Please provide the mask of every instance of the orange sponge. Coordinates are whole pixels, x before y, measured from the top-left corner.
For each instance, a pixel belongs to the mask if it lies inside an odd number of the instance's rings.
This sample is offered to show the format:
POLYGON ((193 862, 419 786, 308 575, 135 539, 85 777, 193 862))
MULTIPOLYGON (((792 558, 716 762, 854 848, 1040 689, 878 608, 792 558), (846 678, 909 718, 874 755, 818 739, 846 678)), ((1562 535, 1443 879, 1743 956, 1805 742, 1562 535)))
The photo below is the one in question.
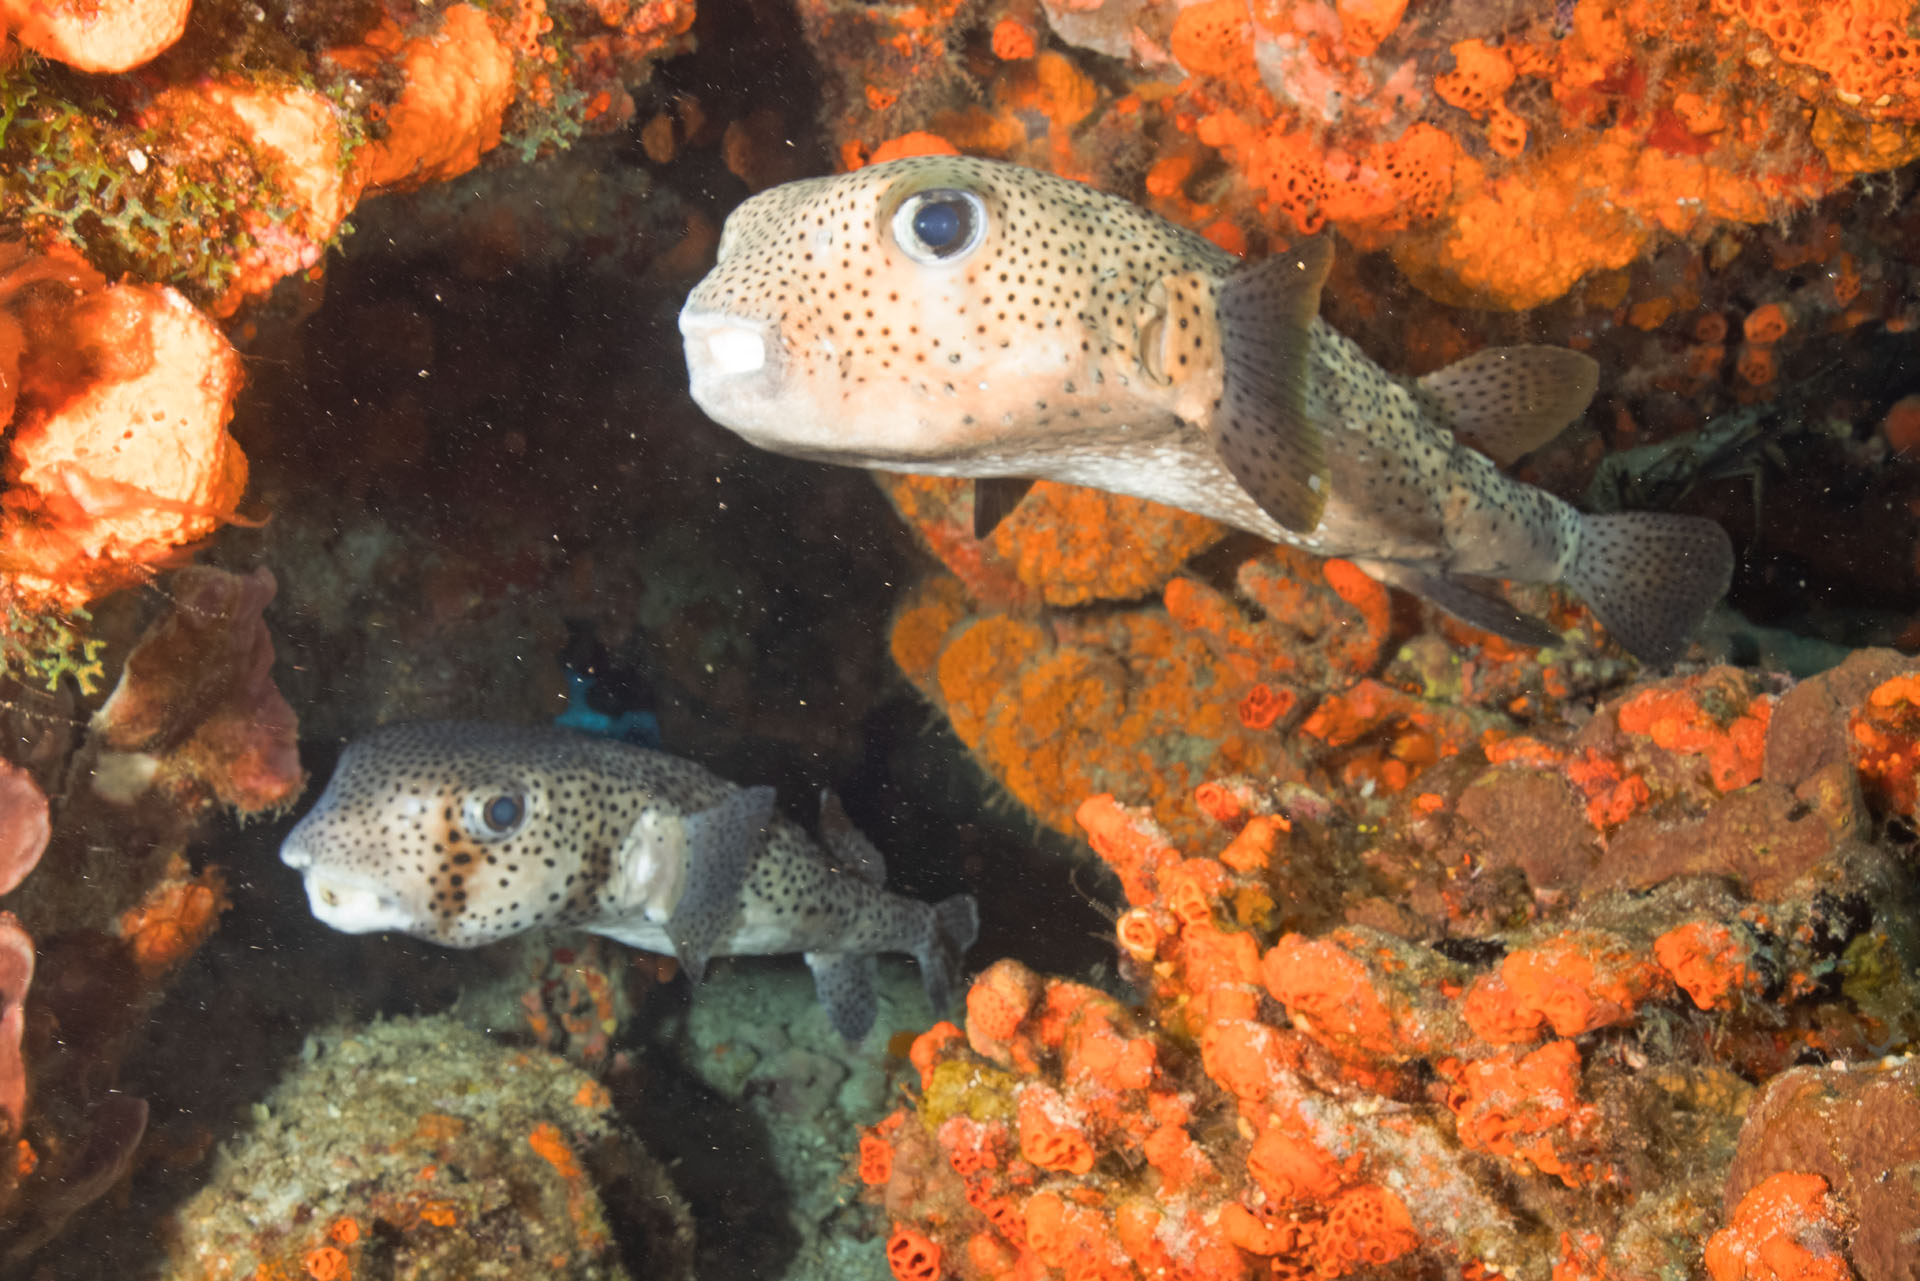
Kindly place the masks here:
POLYGON ((215 325, 176 292, 163 286, 121 285, 86 296, 67 311, 37 370, 30 352, 4 474, 11 487, 0 501, 0 553, 23 597, 56 607, 73 608, 138 577, 142 568, 207 535, 231 518, 246 486, 247 461, 225 429, 241 377, 239 358, 215 325))
MULTIPOLYGON (((438 32, 406 41, 396 49, 404 86, 388 114, 386 136, 365 146, 355 156, 355 178, 369 190, 411 190, 465 173, 500 142, 503 118, 514 97, 513 57, 494 32, 481 8, 461 3, 445 10, 438 32)), ((368 40, 381 64, 397 33, 385 28, 368 40)), ((357 50, 335 59, 352 63, 357 50)))
POLYGON ((172 45, 184 33, 191 0, 9 0, 0 6, 0 27, 11 31, 27 48, 86 72, 117 73, 142 65, 172 45))

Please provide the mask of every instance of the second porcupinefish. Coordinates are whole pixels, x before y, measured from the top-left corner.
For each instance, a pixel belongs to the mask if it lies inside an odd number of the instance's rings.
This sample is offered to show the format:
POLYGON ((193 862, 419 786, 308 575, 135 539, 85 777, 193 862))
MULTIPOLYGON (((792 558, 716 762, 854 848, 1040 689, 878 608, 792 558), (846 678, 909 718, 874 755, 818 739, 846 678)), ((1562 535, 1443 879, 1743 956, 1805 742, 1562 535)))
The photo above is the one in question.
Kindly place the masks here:
POLYGON ((1332 249, 1320 237, 1251 265, 1139 207, 1080 183, 1013 165, 965 157, 929 155, 776 187, 741 204, 725 222, 715 267, 688 296, 680 318, 693 398, 716 421, 771 451, 843 464, 976 478, 976 530, 988 528, 1026 482, 994 478, 1044 478, 1142 496, 1320 554, 1345 557, 1468 622, 1525 644, 1553 644, 1559 637, 1475 580, 1565 581, 1632 653, 1656 665, 1673 660, 1732 575, 1732 545, 1713 521, 1664 513, 1590 515, 1501 471, 1582 414, 1597 384, 1597 365, 1579 352, 1543 346, 1487 349, 1418 380, 1395 378, 1317 316, 1332 249))
POLYGON ((473 723, 425 723, 384 727, 349 745, 321 797, 281 845, 282 862, 301 872, 315 917, 343 932, 397 931, 446 946, 475 947, 542 925, 572 926, 677 959, 697 983, 710 956, 804 953, 831 1022, 850 1041, 864 1036, 876 1016, 873 953, 914 954, 934 1012, 945 1011, 979 922, 973 898, 960 894, 933 905, 887 892, 881 856, 849 822, 830 795, 822 805, 822 846, 775 810, 772 788, 737 786, 680 757, 552 727, 525 728, 473 723))

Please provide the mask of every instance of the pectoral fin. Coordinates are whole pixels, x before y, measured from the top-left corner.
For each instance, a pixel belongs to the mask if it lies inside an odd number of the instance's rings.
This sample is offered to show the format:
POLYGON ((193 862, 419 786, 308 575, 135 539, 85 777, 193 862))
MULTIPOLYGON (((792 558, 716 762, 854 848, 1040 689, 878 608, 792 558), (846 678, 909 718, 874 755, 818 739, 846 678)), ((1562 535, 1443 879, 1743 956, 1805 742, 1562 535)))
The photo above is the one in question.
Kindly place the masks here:
POLYGON ((1236 480, 1267 513, 1291 532, 1306 533, 1318 526, 1325 507, 1330 479, 1327 451, 1319 426, 1309 419, 1306 406, 1310 329, 1318 314, 1320 293, 1332 261, 1332 248, 1326 237, 1317 237, 1233 274, 1219 286, 1218 316, 1223 368, 1222 399, 1211 420, 1216 450, 1236 480))
POLYGON ((1015 477, 986 477, 975 479, 973 487, 973 534, 976 539, 986 539, 1003 519, 1015 509, 1034 483, 1033 478, 1015 477))
POLYGON ((739 909, 740 893, 753 858, 764 844, 774 808, 774 791, 771 787, 742 788, 712 808, 685 818, 686 887, 667 922, 667 934, 678 960, 695 984, 701 980, 708 958, 732 928, 739 909))
POLYGON ((1590 357, 1570 349, 1546 346, 1487 348, 1419 379, 1418 386, 1434 400, 1458 440, 1506 467, 1553 438, 1584 412, 1597 387, 1598 366, 1590 357))
POLYGON ((1522 613, 1506 601, 1481 590, 1462 579, 1449 576, 1444 573, 1390 562, 1358 560, 1354 561, 1371 576, 1411 592, 1463 622, 1518 644, 1536 647, 1549 647, 1563 644, 1562 637, 1541 620, 1522 613))

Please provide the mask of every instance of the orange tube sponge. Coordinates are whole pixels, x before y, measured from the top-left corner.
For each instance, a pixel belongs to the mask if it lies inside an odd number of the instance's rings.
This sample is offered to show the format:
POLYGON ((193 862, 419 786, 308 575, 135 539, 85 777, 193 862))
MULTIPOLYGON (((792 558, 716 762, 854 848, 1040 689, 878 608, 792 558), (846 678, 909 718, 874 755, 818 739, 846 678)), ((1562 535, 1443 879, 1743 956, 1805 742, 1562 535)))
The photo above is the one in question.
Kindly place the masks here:
POLYGON ((1826 1180, 1815 1174, 1784 1172, 1773 1175, 1747 1192, 1734 1211, 1729 1225, 1712 1236, 1705 1246, 1704 1262, 1711 1281, 1853 1281, 1854 1274, 1836 1244, 1841 1230, 1837 1208, 1828 1196, 1826 1180))
POLYGON ((1019 1088, 1017 1120, 1021 1156, 1040 1169, 1083 1175, 1091 1170, 1094 1160, 1093 1146, 1070 1106, 1059 1092, 1044 1084, 1030 1081, 1019 1088))
POLYGON ((1743 335, 1749 343, 1766 345, 1775 343, 1786 337, 1792 326, 1792 313, 1787 305, 1777 302, 1770 302, 1757 307, 1747 315, 1743 322, 1743 335))
POLYGON ((1155 901, 1160 877, 1182 861, 1178 851, 1145 809, 1122 806, 1110 793, 1090 797, 1078 807, 1074 819, 1086 833, 1090 847, 1119 875, 1129 903, 1139 907, 1155 901))
POLYGON ((1416 1249, 1420 1243, 1406 1205, 1392 1192, 1376 1185, 1364 1185, 1341 1193, 1330 1205, 1316 1241, 1317 1275, 1336 1277, 1387 1264, 1416 1249))
POLYGON ((246 460, 225 429, 241 377, 238 357, 214 324, 168 287, 122 285, 81 298, 53 324, 53 337, 23 363, 22 385, 5 473, 11 487, 0 501, 0 559, 12 572, 15 589, 30 600, 70 609, 139 577, 143 567, 171 555, 176 547, 203 538, 231 518, 246 484, 246 460))
POLYGON ((363 147, 355 155, 355 180, 371 191, 407 191, 466 173, 500 142, 503 118, 514 97, 512 55, 496 35, 482 10, 467 3, 445 9, 438 32, 406 41, 397 51, 403 83, 399 98, 388 111, 386 136, 363 147))
POLYGON ((1503 51, 1476 38, 1455 43, 1450 50, 1455 60, 1454 68, 1434 79, 1434 90, 1443 100, 1477 117, 1483 117, 1500 103, 1516 76, 1511 62, 1503 51))
POLYGON ((26 47, 84 72, 117 73, 142 65, 172 45, 185 31, 191 0, 8 0, 0 6, 0 26, 15 35, 26 47))
POLYGON ((1478 976, 1469 988, 1462 1003, 1462 1014, 1468 1026, 1479 1039, 1495 1045, 1529 1042, 1539 1039, 1543 1018, 1539 1010, 1521 1001, 1497 972, 1478 976))
POLYGON ((886 1258, 891 1272, 896 1281, 936 1281, 943 1276, 941 1247, 919 1232, 903 1224, 896 1224, 886 1246, 886 1258))
POLYGON ((1036 1193, 1027 1204, 1027 1244, 1043 1264, 1063 1270, 1078 1281, 1130 1281, 1136 1274, 1123 1253, 1105 1215, 1091 1207, 1070 1203, 1053 1190, 1036 1193))
POLYGON ((1889 408, 1880 425, 1880 434, 1894 452, 1907 457, 1920 457, 1920 394, 1905 396, 1889 408))
POLYGON ((1347 50, 1356 57, 1370 57, 1381 42, 1397 28, 1404 15, 1408 0, 1337 0, 1336 8, 1347 50))

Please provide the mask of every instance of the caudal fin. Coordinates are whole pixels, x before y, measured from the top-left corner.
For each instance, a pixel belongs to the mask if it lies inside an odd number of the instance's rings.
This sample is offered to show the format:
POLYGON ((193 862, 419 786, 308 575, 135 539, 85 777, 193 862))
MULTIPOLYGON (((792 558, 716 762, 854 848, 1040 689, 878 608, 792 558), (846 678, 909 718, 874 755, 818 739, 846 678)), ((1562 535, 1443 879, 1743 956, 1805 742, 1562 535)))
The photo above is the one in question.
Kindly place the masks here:
POLYGON ((1730 538, 1718 524, 1704 518, 1654 513, 1624 513, 1584 517, 1580 542, 1565 582, 1582 596, 1607 630, 1643 663, 1665 667, 1677 658, 1707 611, 1727 590, 1735 563, 1730 538))
POLYGON ((971 895, 957 894, 933 905, 931 927, 928 936, 914 954, 921 971, 928 1002, 937 1017, 950 1008, 958 984, 965 955, 977 938, 979 921, 977 904, 971 895))

